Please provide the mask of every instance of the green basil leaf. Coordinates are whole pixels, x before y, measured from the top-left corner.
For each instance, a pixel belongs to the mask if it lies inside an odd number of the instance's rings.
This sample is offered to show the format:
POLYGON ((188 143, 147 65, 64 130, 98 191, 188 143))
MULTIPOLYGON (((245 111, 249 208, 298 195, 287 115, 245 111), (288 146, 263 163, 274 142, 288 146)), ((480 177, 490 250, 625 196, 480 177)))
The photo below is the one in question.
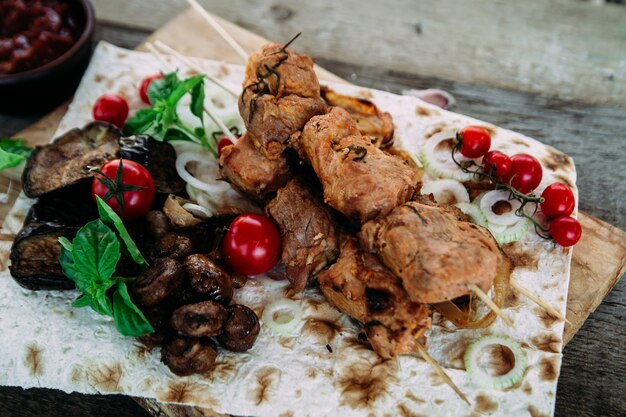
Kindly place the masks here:
POLYGON ((79 230, 72 243, 72 255, 76 269, 82 277, 90 280, 96 286, 105 284, 110 279, 114 272, 117 264, 120 258, 120 244, 115 233, 100 220, 96 220, 88 223, 79 230))
POLYGON ((59 258, 60 265, 61 265, 64 275, 74 282, 78 290, 85 292, 91 288, 91 281, 84 278, 82 274, 80 274, 76 268, 72 252, 72 244, 66 237, 59 237, 58 241, 61 245, 61 254, 59 258))
POLYGON ((132 135, 149 134, 156 129, 158 122, 158 111, 152 108, 146 108, 138 110, 132 117, 130 117, 127 121, 124 127, 125 134, 132 135))
POLYGON ((146 268, 150 266, 149 265, 139 250, 129 234, 120 217, 114 212, 112 208, 105 203, 99 196, 96 196, 96 200, 99 214, 101 221, 115 231, 116 235, 122 243, 122 249, 126 255, 130 257, 134 262, 146 268))
POLYGON ((19 165, 27 159, 33 151, 25 145, 25 139, 3 138, 0 141, 0 170, 14 167, 19 165))
POLYGON ((113 306, 110 298, 105 294, 114 282, 110 280, 110 285, 106 285, 98 288, 93 298, 94 302, 91 304, 91 308, 98 313, 104 315, 113 317, 113 306))
POLYGON ((190 111, 201 120, 203 125, 203 112, 205 97, 204 80, 203 80, 194 86, 191 92, 191 96, 190 111))
POLYGON ((188 78, 180 82, 173 90, 166 100, 168 106, 174 108, 183 96, 194 89, 195 86, 203 82, 204 76, 202 75, 192 77, 188 78))
POLYGON ((150 103, 156 103, 160 100, 165 100, 167 98, 180 82, 176 72, 172 72, 167 74, 166 74, 160 79, 156 79, 151 82, 148 88, 147 94, 150 101, 150 103))
POLYGON ((119 282, 113 296, 113 316, 115 321, 116 327, 121 334, 127 336, 137 337, 152 333, 155 331, 144 315, 132 301, 128 292, 125 282, 119 282))
POLYGON ((82 294, 80 297, 75 300, 72 304, 73 307, 80 308, 90 306, 92 306, 95 302, 94 298, 91 295, 87 294, 82 294))

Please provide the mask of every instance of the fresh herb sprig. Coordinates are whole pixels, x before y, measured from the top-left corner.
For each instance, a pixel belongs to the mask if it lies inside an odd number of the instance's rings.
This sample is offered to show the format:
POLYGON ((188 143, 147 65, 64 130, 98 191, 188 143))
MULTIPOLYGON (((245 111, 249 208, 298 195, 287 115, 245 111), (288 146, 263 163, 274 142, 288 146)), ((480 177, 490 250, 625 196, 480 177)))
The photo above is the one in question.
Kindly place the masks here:
POLYGON ((73 302, 73 307, 90 307, 99 314, 113 317, 117 329, 122 335, 137 337, 154 332, 153 328, 140 310, 132 301, 126 283, 135 279, 114 276, 117 265, 123 252, 137 263, 145 268, 148 265, 129 235, 120 218, 100 198, 96 196, 99 213, 101 218, 88 223, 79 230, 71 243, 66 237, 60 237, 61 249, 60 262, 64 274, 75 283, 76 287, 83 294, 73 302))
POLYGON ((193 76, 183 80, 179 79, 177 72, 171 72, 158 79, 151 81, 147 94, 152 104, 150 108, 141 109, 127 121, 124 129, 127 134, 134 135, 142 134, 151 136, 158 140, 164 141, 175 140, 187 140, 199 143, 217 156, 217 145, 207 137, 203 117, 203 109, 205 97, 204 82, 204 75, 193 76), (177 111, 177 105, 186 94, 191 94, 190 112, 199 119, 201 126, 193 129, 186 125, 180 118, 177 111))
POLYGON ((32 149, 25 145, 25 140, 20 138, 0 138, 0 170, 11 168, 19 165, 27 159, 32 152, 32 149))

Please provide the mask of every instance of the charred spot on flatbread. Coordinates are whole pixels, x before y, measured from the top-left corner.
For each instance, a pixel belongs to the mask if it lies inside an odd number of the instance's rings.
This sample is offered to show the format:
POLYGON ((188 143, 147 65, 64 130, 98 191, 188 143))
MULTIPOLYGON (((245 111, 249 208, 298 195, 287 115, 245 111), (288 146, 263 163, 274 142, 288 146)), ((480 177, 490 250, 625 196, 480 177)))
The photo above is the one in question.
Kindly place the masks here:
POLYGON ((279 417, 292 417, 294 416, 294 412, 290 410, 289 410, 280 414, 279 417))
POLYGON ((384 360, 376 355, 376 360, 373 365, 370 361, 364 360, 359 361, 351 364, 345 368, 340 376, 334 382, 335 387, 339 389, 341 405, 346 405, 354 409, 370 409, 379 400, 385 398, 389 393, 389 383, 398 381, 395 373, 397 366, 396 361, 390 360, 384 360))
POLYGON ((26 347, 25 362, 30 372, 31 376, 36 377, 41 376, 43 372, 42 353, 43 349, 39 347, 36 343, 32 343, 27 346, 26 347))
POLYGON ((522 390, 525 394, 530 396, 532 393, 532 386, 529 382, 525 382, 522 387, 522 390))
POLYGON ((252 399, 257 406, 270 399, 270 397, 274 392, 282 376, 282 371, 273 367, 264 367, 257 371, 255 375, 256 379, 256 387, 251 392, 252 399))
POLYGON ((420 105, 416 105, 415 112, 417 115, 422 116, 431 116, 436 115, 439 113, 434 110, 424 107, 420 105))
POLYGON ((510 142, 515 145, 525 147, 530 147, 529 143, 524 140, 521 138, 512 138, 510 142))
POLYGON ((525 250, 518 245, 514 243, 502 245, 502 249, 512 262, 515 267, 532 271, 536 271, 538 268, 538 258, 530 252, 525 250))
POLYGON ((531 341, 536 348, 545 352, 555 353, 559 353, 562 341, 556 334, 552 333, 547 333, 540 336, 532 337, 531 341))
POLYGON ((518 295, 515 291, 509 291, 503 303, 504 308, 507 309, 513 309, 519 306, 520 300, 519 296, 518 295))
POLYGON ((404 397, 409 400, 415 403, 420 405, 422 404, 426 404, 427 402, 426 400, 419 398, 411 391, 407 390, 404 397))
POLYGON ((430 139, 430 138, 438 133, 442 132, 448 126, 444 123, 438 123, 435 125, 425 133, 425 137, 426 139, 430 139))
POLYGON ((217 360, 209 373, 210 378, 215 381, 216 380, 224 381, 229 379, 231 375, 232 375, 236 372, 238 368, 237 364, 238 358, 230 356, 224 356, 217 360))
POLYGON ((558 318, 552 315, 543 309, 539 308, 536 308, 533 310, 535 314, 541 321, 546 328, 550 328, 554 325, 557 320, 558 322, 558 318))
POLYGON ((86 371, 89 384, 99 391, 108 392, 123 392, 120 382, 123 376, 123 369, 120 363, 115 363, 113 364, 104 364, 93 367, 89 367, 86 371))
POLYGON ((484 394, 479 394, 475 399, 475 411, 479 413, 485 413, 490 414, 498 409, 498 403, 492 400, 484 394))
POLYGON ((543 358, 539 364, 539 368, 540 378, 545 381, 552 381, 556 379, 558 375, 557 358, 543 358))
POLYGON ((316 339, 319 343, 326 344, 330 343, 341 331, 341 326, 335 321, 316 318, 309 318, 305 323, 302 329, 302 332, 316 339))
POLYGON ((572 158, 550 147, 545 147, 548 154, 547 156, 541 159, 542 165, 549 170, 553 171, 557 171, 562 170, 569 171, 573 169, 573 163, 572 158))
POLYGON ((545 414, 540 412, 534 405, 530 405, 528 408, 528 410, 530 414, 531 417, 547 417, 549 416, 545 414))
POLYGON ((562 183, 571 189, 574 187, 570 180, 564 176, 562 175, 555 175, 555 179, 558 180, 556 181, 562 183))
POLYGON ((158 400, 162 402, 187 403, 192 403, 206 407, 215 407, 217 404, 216 400, 208 396, 206 392, 199 383, 188 382, 170 382, 165 392, 158 396, 158 400))
POLYGON ((402 417, 425 417, 425 415, 412 411, 408 406, 402 403, 397 405, 397 408, 396 406, 397 411, 396 415, 402 417))

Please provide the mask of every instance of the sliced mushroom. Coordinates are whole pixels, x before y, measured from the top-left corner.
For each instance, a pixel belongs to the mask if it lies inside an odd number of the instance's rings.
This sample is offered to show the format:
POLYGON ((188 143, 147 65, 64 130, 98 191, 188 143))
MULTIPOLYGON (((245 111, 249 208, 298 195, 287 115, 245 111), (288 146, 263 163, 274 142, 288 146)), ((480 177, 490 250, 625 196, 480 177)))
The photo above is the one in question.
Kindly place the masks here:
POLYGON ((167 298, 172 294, 180 287, 184 280, 184 267, 177 261, 170 258, 160 258, 155 261, 152 267, 143 272, 131 286, 131 291, 133 298, 139 304, 143 306, 154 306, 167 298))
POLYGON ((213 366, 218 353, 215 344, 209 339, 200 339, 174 338, 161 350, 161 360, 171 371, 180 376, 187 376, 196 373, 202 374, 210 370, 213 366))
POLYGON ((191 239, 184 235, 174 232, 169 232, 158 241, 154 250, 153 255, 154 258, 161 258, 166 257, 175 259, 180 261, 192 253, 193 249, 193 244, 191 239))
POLYGON ((234 289, 238 289, 243 288, 246 284, 248 280, 248 276, 244 274, 243 274, 235 272, 231 273, 231 278, 234 289))
POLYGON ((161 211, 156 210, 152 210, 147 213, 145 217, 147 223, 148 229, 151 235, 155 239, 160 239, 168 233, 171 229, 171 222, 169 218, 161 211))
POLYGON ((174 195, 170 194, 165 201, 163 208, 163 212, 169 217, 173 224, 179 227, 190 227, 196 225, 202 221, 189 212, 182 207, 182 205, 190 201, 174 195))
POLYGON ((257 316, 253 310, 243 305, 235 304, 228 307, 228 317, 224 326, 223 333, 219 336, 219 340, 224 347, 232 351, 241 352, 249 350, 253 346, 260 331, 260 325, 257 316))
POLYGON ((197 293, 201 295, 203 299, 217 302, 227 307, 233 297, 233 284, 230 276, 205 255, 198 254, 194 254, 189 256, 185 259, 184 264, 191 287, 197 293))
POLYGON ((216 336, 220 334, 226 321, 228 315, 226 309, 221 305, 212 301, 204 301, 199 303, 187 305, 179 308, 174 311, 171 318, 170 323, 173 329, 177 331, 180 335, 194 337, 205 337, 216 336))

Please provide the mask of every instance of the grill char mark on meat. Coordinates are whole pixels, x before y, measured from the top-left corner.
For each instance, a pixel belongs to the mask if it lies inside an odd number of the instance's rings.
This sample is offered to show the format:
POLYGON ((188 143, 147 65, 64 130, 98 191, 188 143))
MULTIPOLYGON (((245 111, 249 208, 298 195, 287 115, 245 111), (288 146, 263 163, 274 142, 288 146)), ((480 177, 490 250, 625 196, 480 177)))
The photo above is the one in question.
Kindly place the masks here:
POLYGON ((415 341, 423 339, 422 333, 431 325, 431 312, 428 307, 410 300, 399 279, 380 263, 376 257, 360 249, 357 240, 351 237, 343 242, 339 259, 333 266, 317 275, 322 291, 330 303, 344 313, 353 317, 365 325, 369 341, 376 352, 386 358, 415 351, 415 341))
POLYGON ((273 218, 280 228, 282 236, 282 261, 286 268, 287 276, 291 283, 293 290, 300 291, 304 289, 309 279, 314 276, 325 267, 336 260, 338 253, 338 229, 333 218, 333 214, 330 209, 299 180, 294 179, 289 182, 266 207, 266 213, 273 218))

